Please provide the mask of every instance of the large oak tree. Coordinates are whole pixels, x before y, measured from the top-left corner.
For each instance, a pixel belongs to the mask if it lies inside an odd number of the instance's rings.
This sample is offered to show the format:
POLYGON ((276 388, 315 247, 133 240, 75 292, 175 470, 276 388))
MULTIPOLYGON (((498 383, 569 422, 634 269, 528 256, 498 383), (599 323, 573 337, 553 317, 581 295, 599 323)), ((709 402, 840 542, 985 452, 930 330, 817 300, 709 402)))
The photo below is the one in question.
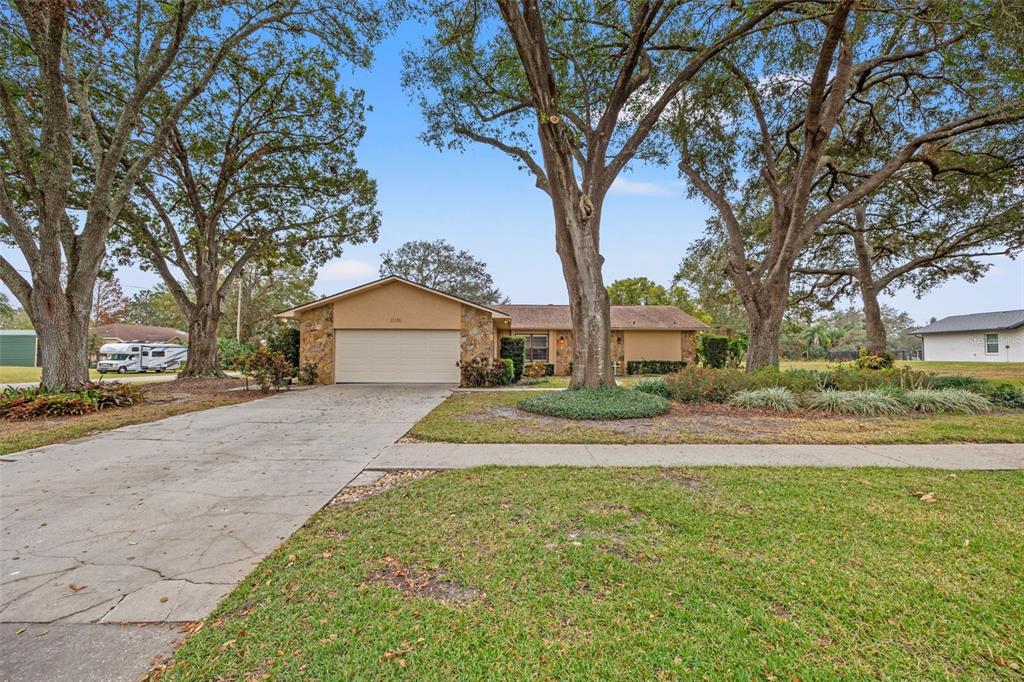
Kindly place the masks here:
POLYGON ((681 99, 674 112, 681 171, 694 193, 705 198, 717 211, 710 240, 726 244, 726 272, 746 309, 749 325, 748 370, 778 363, 780 333, 796 261, 818 229, 865 200, 900 173, 922 166, 934 173, 954 172, 964 155, 972 153, 975 137, 995 128, 1018 125, 1024 116, 1019 59, 989 28, 999 22, 1000 5, 987 2, 937 2, 911 7, 898 0, 867 2, 840 0, 814 5, 829 10, 814 21, 806 21, 765 32, 758 41, 730 47, 699 75, 700 95, 681 99))
POLYGON ((376 183, 357 165, 355 150, 364 133, 362 92, 337 88, 338 66, 322 49, 273 39, 250 51, 233 53, 220 72, 174 126, 153 167, 138 180, 139 208, 126 213, 120 233, 122 258, 137 254, 158 273, 188 319, 189 357, 183 373, 187 376, 219 376, 217 338, 223 302, 246 267, 315 266, 341 254, 344 245, 377 238, 376 183))
POLYGON ((506 154, 534 177, 537 186, 551 198, 556 246, 567 287, 574 335, 572 387, 614 385, 609 338, 609 300, 603 281, 600 242, 601 213, 606 195, 617 176, 638 156, 649 152, 650 135, 665 111, 709 61, 724 48, 749 37, 790 2, 671 1, 601 2, 514 0, 432 0, 427 9, 436 31, 418 51, 407 56, 406 84, 419 94, 428 127, 424 139, 440 147, 462 148, 468 141, 488 145, 506 154))
POLYGON ((203 90, 231 52, 246 44, 251 50, 267 32, 281 30, 299 42, 307 29, 329 36, 345 36, 345 22, 336 20, 347 12, 365 14, 362 5, 344 3, 344 12, 317 0, 201 0, 77 2, 62 0, 13 0, 0 6, 0 151, 0 237, 18 247, 31 273, 25 278, 9 260, 0 257, 0 278, 30 314, 41 343, 43 384, 53 387, 75 384, 88 379, 87 335, 93 285, 106 251, 108 235, 156 153, 164 147, 183 112, 203 90))

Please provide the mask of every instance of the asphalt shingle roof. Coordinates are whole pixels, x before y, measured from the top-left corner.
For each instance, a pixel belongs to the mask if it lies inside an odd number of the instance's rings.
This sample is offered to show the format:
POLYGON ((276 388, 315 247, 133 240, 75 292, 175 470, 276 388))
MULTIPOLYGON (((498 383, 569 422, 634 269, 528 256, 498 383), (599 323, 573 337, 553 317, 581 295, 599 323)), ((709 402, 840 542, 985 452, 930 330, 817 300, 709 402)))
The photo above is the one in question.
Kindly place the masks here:
MULTIPOLYGON (((707 329, 707 325, 673 306, 649 305, 612 305, 610 309, 612 329, 656 329, 697 331, 707 329)), ((538 305, 509 304, 489 306, 511 317, 512 329, 531 330, 572 329, 569 305, 538 305)))
POLYGON ((96 331, 97 336, 104 339, 119 339, 124 342, 137 341, 145 343, 162 343, 174 338, 188 340, 188 334, 184 331, 171 328, 147 325, 137 325, 121 323, 112 323, 112 324, 97 326, 96 331))
POLYGON ((944 318, 928 325, 914 330, 915 334, 1000 330, 1013 329, 1024 326, 1024 309, 951 316, 944 318))

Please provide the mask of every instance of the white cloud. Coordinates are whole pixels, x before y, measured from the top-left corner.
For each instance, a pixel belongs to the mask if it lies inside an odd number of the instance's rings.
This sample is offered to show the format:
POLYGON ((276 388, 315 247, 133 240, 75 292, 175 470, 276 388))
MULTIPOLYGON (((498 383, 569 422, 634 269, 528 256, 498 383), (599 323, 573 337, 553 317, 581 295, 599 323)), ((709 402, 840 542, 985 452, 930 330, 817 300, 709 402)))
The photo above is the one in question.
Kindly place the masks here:
POLYGON ((375 278, 377 274, 376 267, 368 263, 353 259, 340 259, 329 262, 319 269, 318 279, 331 281, 348 280, 362 280, 375 278))
POLYGON ((611 194, 625 196, 668 197, 678 197, 682 195, 682 189, 669 186, 661 183, 644 181, 635 181, 619 176, 613 183, 609 191, 611 194))

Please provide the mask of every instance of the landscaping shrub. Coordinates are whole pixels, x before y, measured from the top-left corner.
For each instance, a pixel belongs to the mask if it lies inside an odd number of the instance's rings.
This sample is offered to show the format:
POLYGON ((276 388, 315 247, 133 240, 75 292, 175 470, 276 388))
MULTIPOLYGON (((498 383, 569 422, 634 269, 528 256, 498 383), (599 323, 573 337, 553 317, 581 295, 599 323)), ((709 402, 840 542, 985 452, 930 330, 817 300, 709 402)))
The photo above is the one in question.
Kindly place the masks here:
POLYGON ((705 367, 712 368, 724 368, 727 364, 729 353, 729 344, 730 340, 729 337, 704 334, 699 337, 697 350, 698 356, 701 362, 705 367))
POLYGON ((671 394, 667 385, 663 379, 647 379, 636 382, 633 386, 633 389, 642 392, 661 396, 665 398, 671 398, 671 394))
POLYGON ((514 370, 513 381, 518 382, 524 373, 525 357, 525 338, 520 336, 500 338, 500 357, 504 359, 509 359, 513 362, 514 370))
POLYGON ((316 363, 309 362, 301 365, 298 370, 297 379, 300 384, 307 385, 312 385, 317 383, 318 375, 318 367, 316 363))
POLYGON ((766 366, 752 374, 753 385, 760 388, 781 387, 786 388, 797 394, 806 393, 821 390, 826 382, 824 376, 817 371, 804 369, 794 369, 782 371, 772 366, 766 366))
POLYGON ((854 362, 859 369, 875 370, 888 369, 894 367, 894 356, 888 352, 884 352, 880 355, 870 353, 861 348, 858 359, 854 362))
POLYGON ((550 375, 553 371, 553 365, 537 361, 533 361, 525 364, 522 376, 529 378, 538 378, 550 375), (549 373, 548 369, 549 367, 551 371, 549 373))
POLYGON ((934 413, 938 412, 960 414, 977 414, 991 410, 992 404, 987 398, 969 390, 953 388, 955 389, 918 389, 906 392, 901 397, 905 404, 913 410, 926 413, 934 413))
POLYGON ((927 383, 928 388, 941 389, 946 389, 950 388, 971 390, 980 392, 990 385, 987 381, 972 376, 958 375, 952 376, 931 376, 927 383))
POLYGON ((842 390, 828 389, 814 395, 808 405, 813 409, 839 414, 846 414, 867 416, 904 414, 908 409, 898 392, 891 390, 842 390))
POLYGON ((668 374, 677 372, 688 364, 684 361, 656 360, 641 360, 639 361, 627 361, 626 366, 627 374, 632 375, 641 374, 668 374))
POLYGON ((19 389, 7 388, 0 398, 0 418, 11 419, 30 419, 44 417, 61 417, 82 415, 114 407, 128 406, 140 403, 144 400, 140 387, 131 384, 115 382, 90 382, 75 390, 51 391, 42 387, 19 389))
POLYGON ((238 369, 238 362, 241 357, 248 353, 253 351, 254 347, 250 344, 240 342, 234 339, 226 338, 219 338, 217 341, 218 353, 218 359, 221 369, 238 369))
POLYGON ((293 368, 298 368, 300 363, 299 355, 300 351, 300 332, 297 327, 289 326, 284 326, 277 329, 270 337, 267 342, 268 348, 273 352, 281 353, 293 368))
POLYGON ((791 411, 796 409, 799 404, 797 399, 793 392, 783 386, 770 387, 739 391, 731 396, 727 402, 732 405, 747 408, 764 408, 779 411, 791 411))
POLYGON ((283 353, 272 351, 265 345, 241 356, 236 363, 239 369, 247 378, 250 377, 259 385, 261 392, 268 393, 273 386, 278 389, 286 385, 292 375, 293 369, 292 365, 288 362, 283 353))
POLYGON ((988 399, 995 405, 1007 408, 1016 409, 1024 409, 1024 389, 1018 387, 1009 383, 998 383, 1000 384, 990 385, 986 392, 988 399))
POLYGON ((823 387, 844 391, 875 389, 886 387, 895 387, 907 390, 912 390, 930 385, 932 377, 927 373, 915 370, 908 367, 874 370, 857 368, 855 364, 844 364, 830 368, 823 377, 823 387))
POLYGON ((514 360, 507 358, 501 358, 502 370, 499 383, 502 385, 512 384, 515 379, 515 369, 514 360))
POLYGON ((529 412, 570 419, 586 420, 625 419, 651 417, 666 413, 670 408, 669 401, 663 397, 648 393, 620 388, 603 388, 601 389, 577 389, 545 393, 523 399, 517 403, 518 407, 529 412))
POLYGON ((665 383, 673 399, 682 402, 723 402, 738 391, 755 387, 754 376, 737 369, 714 369, 703 367, 687 367, 666 378, 665 383))
POLYGON ((463 364, 461 370, 461 381, 463 386, 470 387, 488 387, 500 385, 508 382, 503 382, 507 366, 504 359, 497 359, 482 357, 477 357, 463 364))
POLYGON ((738 367, 741 360, 745 358, 748 346, 748 338, 744 335, 730 338, 728 344, 728 353, 727 366, 732 367, 738 367))

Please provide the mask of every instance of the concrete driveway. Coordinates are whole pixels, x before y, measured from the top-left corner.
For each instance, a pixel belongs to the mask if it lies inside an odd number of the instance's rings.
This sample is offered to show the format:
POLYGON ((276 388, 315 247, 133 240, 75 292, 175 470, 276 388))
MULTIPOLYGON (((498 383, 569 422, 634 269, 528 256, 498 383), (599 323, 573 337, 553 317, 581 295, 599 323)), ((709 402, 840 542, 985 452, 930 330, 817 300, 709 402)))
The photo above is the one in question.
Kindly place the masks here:
MULTIPOLYGON (((4 663, 0 665, 0 679, 69 679, 82 676, 60 667, 52 658, 40 661, 49 642, 59 650, 70 650, 82 642, 111 640, 113 647, 133 652, 138 643, 119 630, 95 624, 181 622, 201 619, 268 554, 359 473, 380 450, 397 439, 451 392, 446 386, 340 385, 290 392, 247 403, 184 415, 1 458, 0 617, 4 663)), ((161 643, 169 638, 166 629, 154 635, 161 643)), ((101 679, 95 668, 84 677, 101 679)))

